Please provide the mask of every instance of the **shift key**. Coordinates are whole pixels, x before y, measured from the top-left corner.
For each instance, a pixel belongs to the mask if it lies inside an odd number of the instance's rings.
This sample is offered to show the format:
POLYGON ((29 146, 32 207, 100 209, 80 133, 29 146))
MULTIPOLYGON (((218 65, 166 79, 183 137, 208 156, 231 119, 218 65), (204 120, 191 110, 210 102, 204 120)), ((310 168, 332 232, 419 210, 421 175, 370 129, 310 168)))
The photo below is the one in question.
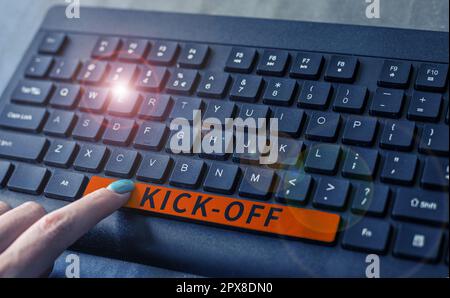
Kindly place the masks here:
POLYGON ((39 162, 42 158, 47 146, 47 140, 42 137, 30 135, 25 135, 17 133, 12 133, 0 131, 0 158, 12 159, 17 160, 31 162, 39 162))
POLYGON ((33 107, 15 105, 11 104, 6 104, 0 115, 0 126, 2 127, 30 132, 39 132, 41 129, 46 119, 47 115, 46 109, 33 107))

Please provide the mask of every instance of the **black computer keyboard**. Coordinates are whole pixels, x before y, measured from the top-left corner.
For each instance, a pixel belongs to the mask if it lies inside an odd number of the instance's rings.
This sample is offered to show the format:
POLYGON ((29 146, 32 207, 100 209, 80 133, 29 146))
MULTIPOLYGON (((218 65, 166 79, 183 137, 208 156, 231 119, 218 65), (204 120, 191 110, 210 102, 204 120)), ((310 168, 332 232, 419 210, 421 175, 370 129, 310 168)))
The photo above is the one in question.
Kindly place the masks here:
POLYGON ((448 276, 449 167, 448 86, 448 34, 375 28, 330 25, 200 16, 87 9, 80 20, 65 20, 62 7, 51 11, 2 97, 0 119, 0 183, 4 199, 14 205, 27 200, 37 200, 49 209, 57 208, 120 177, 138 181, 138 192, 128 208, 107 220, 77 244, 76 249, 213 276, 248 275, 275 276, 364 276, 366 254, 378 254, 381 259, 381 272, 388 276, 448 276), (279 122, 279 157, 274 165, 260 165, 258 153, 222 153, 175 154, 170 147, 170 137, 179 132, 168 129, 171 120, 180 117, 192 120, 192 110, 201 110, 204 118, 276 118, 279 122), (418 39, 427 37, 437 56, 422 55, 426 50, 408 53, 408 45, 400 44, 406 36, 418 39), (356 32, 381 33, 370 43, 384 41, 398 48, 357 44, 349 37, 356 32), (298 31, 324 34, 318 36, 320 47, 308 38, 294 42, 275 36, 278 28, 291 37, 298 31), (258 44, 259 38, 238 33, 231 39, 234 32, 254 33, 263 28, 273 28, 259 34, 266 35, 267 44, 258 44), (359 50, 345 52, 329 45, 352 43, 359 50), (125 96, 117 91, 119 83, 129 89, 125 96), (347 39, 336 38, 332 32, 342 32, 347 39), (158 222, 149 225, 149 217, 158 222))

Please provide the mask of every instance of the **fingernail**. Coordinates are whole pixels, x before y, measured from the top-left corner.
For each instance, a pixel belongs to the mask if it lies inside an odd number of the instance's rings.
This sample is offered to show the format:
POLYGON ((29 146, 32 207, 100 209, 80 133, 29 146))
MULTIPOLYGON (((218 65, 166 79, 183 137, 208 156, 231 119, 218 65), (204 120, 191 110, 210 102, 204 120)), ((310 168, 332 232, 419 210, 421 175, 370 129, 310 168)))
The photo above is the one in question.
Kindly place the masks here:
POLYGON ((107 188, 107 189, 119 194, 124 194, 133 191, 135 187, 134 182, 130 180, 119 180, 110 184, 107 188))

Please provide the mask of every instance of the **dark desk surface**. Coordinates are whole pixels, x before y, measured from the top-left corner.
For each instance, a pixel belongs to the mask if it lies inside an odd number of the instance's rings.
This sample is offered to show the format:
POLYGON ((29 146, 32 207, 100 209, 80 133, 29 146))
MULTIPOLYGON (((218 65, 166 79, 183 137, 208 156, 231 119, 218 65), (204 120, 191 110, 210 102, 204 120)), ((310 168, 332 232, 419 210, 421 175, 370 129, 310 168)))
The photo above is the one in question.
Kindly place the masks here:
MULTIPOLYGON (((154 0, 150 1, 138 0, 81 0, 81 5, 90 5, 110 7, 212 14, 285 19, 321 22, 369 25, 443 31, 449 31, 449 0, 381 0, 381 19, 368 19, 365 15, 366 4, 365 0, 238 0, 189 0, 154 0)), ((32 38, 50 6, 64 3, 64 0, 24 0, 10 1, 2 0, 0 4, 0 25, 2 33, 0 35, 0 93, 2 92, 32 38)), ((81 276, 86 277, 191 277, 192 276, 163 269, 81 254, 77 254, 80 256, 81 276)), ((58 277, 64 277, 66 265, 65 258, 69 252, 65 252, 57 261, 52 275, 58 277)), ((81 18, 83 12, 81 8, 81 18)))

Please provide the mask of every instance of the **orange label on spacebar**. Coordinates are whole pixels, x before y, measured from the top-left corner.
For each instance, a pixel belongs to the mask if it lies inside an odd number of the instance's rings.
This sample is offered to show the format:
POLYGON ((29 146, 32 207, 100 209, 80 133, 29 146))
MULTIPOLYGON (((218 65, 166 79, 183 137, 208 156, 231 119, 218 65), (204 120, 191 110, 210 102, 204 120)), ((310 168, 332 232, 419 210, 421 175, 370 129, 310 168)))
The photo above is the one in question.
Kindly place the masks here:
MULTIPOLYGON (((336 236, 340 219, 339 215, 314 210, 256 202, 222 196, 200 193, 173 188, 169 188, 150 184, 137 183, 129 201, 125 207, 131 208, 198 221, 268 233, 325 242, 333 242, 336 236)), ((99 177, 94 176, 90 181, 86 189, 85 194, 91 193, 98 189, 108 186, 114 179, 99 177)))

